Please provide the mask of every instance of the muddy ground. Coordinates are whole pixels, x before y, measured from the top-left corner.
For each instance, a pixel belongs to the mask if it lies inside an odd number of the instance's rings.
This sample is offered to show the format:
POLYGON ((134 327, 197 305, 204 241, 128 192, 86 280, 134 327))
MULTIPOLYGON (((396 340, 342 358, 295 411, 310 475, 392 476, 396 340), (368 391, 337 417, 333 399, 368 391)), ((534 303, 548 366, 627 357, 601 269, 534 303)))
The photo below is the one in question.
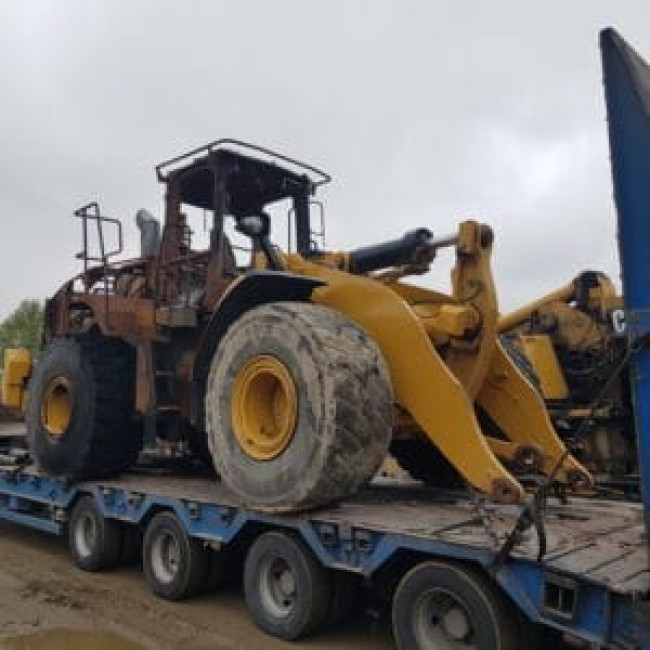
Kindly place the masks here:
POLYGON ((156 598, 149 592, 138 567, 120 569, 99 574, 89 574, 76 569, 69 559, 65 540, 0 521, 0 650, 78 649, 127 650, 135 648, 218 650, 283 649, 287 648, 381 650, 393 647, 386 621, 363 615, 341 629, 326 631, 297 645, 275 640, 258 631, 249 620, 240 587, 233 586, 220 593, 203 596, 183 603, 170 603, 156 598))

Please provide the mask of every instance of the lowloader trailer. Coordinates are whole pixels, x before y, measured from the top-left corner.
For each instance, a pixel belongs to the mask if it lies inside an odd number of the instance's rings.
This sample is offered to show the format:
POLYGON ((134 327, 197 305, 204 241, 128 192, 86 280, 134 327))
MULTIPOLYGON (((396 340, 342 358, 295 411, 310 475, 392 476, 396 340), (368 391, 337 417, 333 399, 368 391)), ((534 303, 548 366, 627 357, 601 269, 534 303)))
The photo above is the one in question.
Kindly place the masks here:
POLYGON ((605 30, 601 36, 623 280, 623 291, 629 341, 627 359, 632 385, 642 496, 641 504, 609 501, 598 496, 569 496, 554 479, 568 455, 527 491, 522 503, 500 503, 472 488, 448 489, 417 482, 375 481, 337 503, 299 512, 275 512, 241 505, 241 497, 224 483, 154 467, 130 469, 116 478, 88 480, 57 478, 33 466, 14 437, 0 455, 0 518, 57 535, 67 535, 73 560, 82 570, 95 571, 114 566, 136 554, 140 556, 146 580, 156 595, 173 601, 192 595, 207 585, 217 586, 240 557, 243 565, 244 594, 253 619, 266 633, 294 640, 342 618, 353 609, 361 583, 388 597, 395 640, 400 650, 446 648, 504 650, 560 647, 561 634, 581 646, 650 650, 650 570, 648 565, 650 508, 650 272, 647 260, 650 238, 647 210, 650 198, 650 69, 613 30, 605 30))
POLYGON ((494 505, 471 499, 467 494, 394 481, 377 482, 336 506, 298 515, 274 515, 238 508, 236 496, 216 481, 151 472, 128 473, 118 480, 82 482, 70 486, 25 467, 0 469, 0 518, 68 538, 71 556, 80 569, 95 571, 118 565, 133 540, 141 539, 143 574, 155 595, 174 600, 192 596, 209 580, 216 586, 228 567, 242 557, 245 600, 255 623, 267 633, 286 639, 296 639, 352 612, 362 582, 391 602, 394 636, 399 649, 431 648, 528 649, 561 647, 558 635, 563 633, 597 646, 629 649, 650 648, 650 629, 644 627, 642 601, 648 590, 647 543, 640 504, 571 498, 569 505, 550 498, 537 525, 520 534, 511 552, 504 552, 511 533, 517 528, 520 512, 516 506, 494 505))

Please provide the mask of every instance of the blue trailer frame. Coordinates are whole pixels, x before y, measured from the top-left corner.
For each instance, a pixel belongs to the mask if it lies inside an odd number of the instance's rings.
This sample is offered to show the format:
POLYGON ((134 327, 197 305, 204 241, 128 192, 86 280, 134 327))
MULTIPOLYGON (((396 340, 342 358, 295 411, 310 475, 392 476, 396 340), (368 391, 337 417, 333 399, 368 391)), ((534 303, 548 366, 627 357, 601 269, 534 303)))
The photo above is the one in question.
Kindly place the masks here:
POLYGON ((31 470, 0 469, 0 518, 57 535, 64 535, 71 508, 80 495, 92 495, 105 518, 142 526, 159 510, 172 511, 190 536, 226 546, 252 530, 292 530, 298 534, 323 566, 371 578, 393 561, 407 557, 458 561, 482 568, 516 604, 528 620, 555 628, 600 646, 646 650, 650 632, 638 602, 649 580, 641 506, 573 498, 568 506, 552 500, 548 504, 546 531, 548 551, 543 560, 537 560, 537 541, 533 535, 524 538, 500 567, 492 566, 500 548, 519 516, 518 508, 482 504, 478 513, 475 502, 462 492, 442 494, 419 486, 390 481, 372 485, 358 496, 336 506, 300 515, 271 515, 239 507, 225 487, 213 480, 133 473, 116 480, 83 482, 71 486, 31 470))

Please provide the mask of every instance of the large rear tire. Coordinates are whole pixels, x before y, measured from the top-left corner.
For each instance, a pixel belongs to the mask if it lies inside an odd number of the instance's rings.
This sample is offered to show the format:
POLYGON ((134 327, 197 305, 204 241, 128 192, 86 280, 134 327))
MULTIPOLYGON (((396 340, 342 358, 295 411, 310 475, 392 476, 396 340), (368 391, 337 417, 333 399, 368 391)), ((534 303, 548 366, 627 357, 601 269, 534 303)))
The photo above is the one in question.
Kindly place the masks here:
POLYGON ((232 325, 221 342, 213 359, 207 383, 206 414, 209 445, 217 471, 224 481, 250 506, 273 511, 301 510, 323 505, 349 495, 371 480, 386 455, 391 435, 393 397, 388 370, 379 349, 363 330, 339 313, 324 307, 300 303, 273 303, 251 309, 232 325))
POLYGON ((134 419, 135 379, 135 351, 122 341, 93 336, 55 339, 41 355, 29 383, 29 395, 26 419, 30 452, 40 468, 52 475, 74 478, 91 478, 119 473, 135 461, 142 444, 141 432, 134 419))

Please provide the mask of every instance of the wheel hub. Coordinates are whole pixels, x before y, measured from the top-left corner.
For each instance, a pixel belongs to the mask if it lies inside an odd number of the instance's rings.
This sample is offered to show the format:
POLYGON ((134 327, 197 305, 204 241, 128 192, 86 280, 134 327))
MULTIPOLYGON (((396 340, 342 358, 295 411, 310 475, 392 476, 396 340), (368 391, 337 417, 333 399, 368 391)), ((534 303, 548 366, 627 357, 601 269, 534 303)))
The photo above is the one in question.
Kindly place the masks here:
POLYGON ((60 439, 66 432, 70 423, 72 414, 72 399, 68 378, 59 375, 50 379, 45 388, 42 399, 41 406, 41 424, 49 436, 55 440, 60 439))
POLYGON ((88 557, 91 553, 95 545, 97 533, 96 527, 96 523, 93 517, 89 515, 85 515, 80 518, 77 524, 75 532, 75 541, 79 554, 83 557, 88 557))
POLYGON ((270 460, 277 457, 285 450, 292 438, 297 421, 298 401, 294 380, 285 365, 275 357, 270 355, 259 355, 246 363, 235 379, 231 401, 231 418, 236 440, 245 453, 256 460, 270 460))
POLYGON ((296 578, 288 563, 282 558, 276 557, 267 559, 260 572, 260 592, 264 607, 279 617, 288 616, 294 607, 297 595, 297 587, 296 578))
POLYGON ((295 593, 296 587, 295 578, 292 572, 288 570, 283 570, 278 579, 278 584, 279 588, 284 596, 288 597, 292 597, 295 593))
POLYGON ((444 630, 450 638, 459 641, 464 641, 469 639, 471 631, 471 626, 465 612, 460 607, 453 607, 441 617, 441 623, 444 630))
POLYGON ((180 550, 177 540, 170 534, 162 534, 157 538, 152 546, 151 558, 153 571, 160 582, 168 583, 173 581, 178 571, 180 562, 180 550))
POLYGON ((461 602, 448 592, 442 589, 433 589, 421 595, 414 606, 414 628, 419 647, 429 650, 470 650, 476 647, 474 637, 474 628, 467 612, 461 602))

